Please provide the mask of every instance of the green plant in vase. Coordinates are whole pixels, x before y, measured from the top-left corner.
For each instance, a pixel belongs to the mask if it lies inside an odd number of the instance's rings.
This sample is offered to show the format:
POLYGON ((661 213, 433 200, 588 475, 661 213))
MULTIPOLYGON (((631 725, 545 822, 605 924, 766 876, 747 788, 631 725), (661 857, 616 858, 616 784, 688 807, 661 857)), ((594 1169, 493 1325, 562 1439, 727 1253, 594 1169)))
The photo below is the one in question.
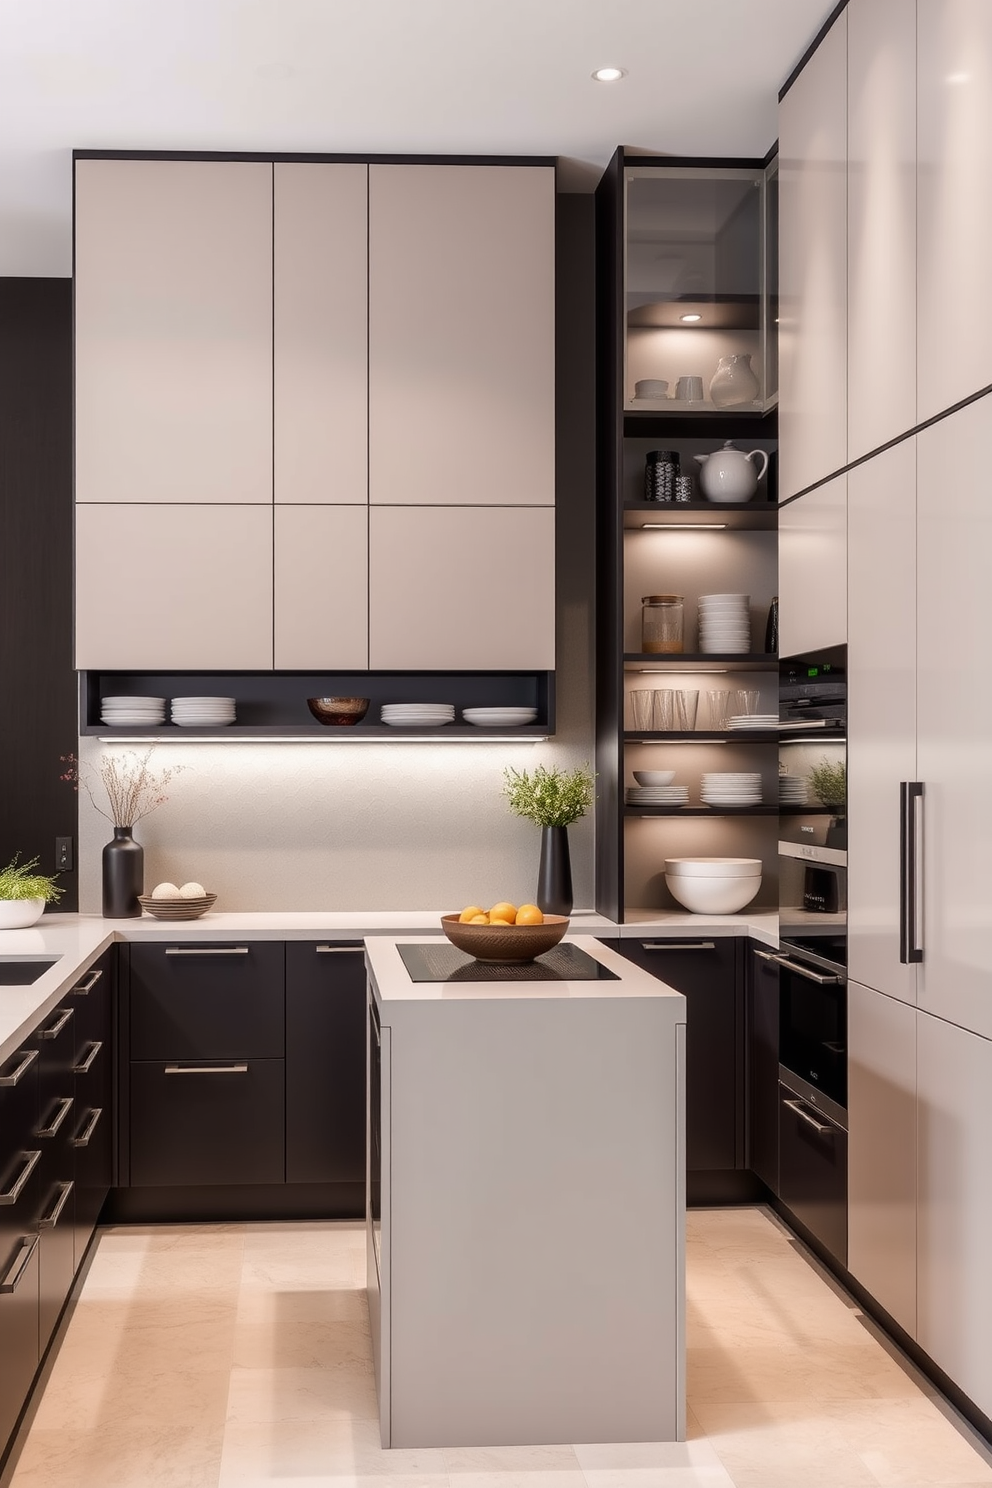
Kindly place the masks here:
POLYGON ((47 903, 57 903, 63 892, 54 877, 36 872, 40 860, 36 857, 21 865, 17 854, 0 872, 0 928, 22 928, 36 922, 41 916, 47 903))
POLYGON ((503 792, 512 813, 532 821, 542 829, 541 852, 535 902, 546 913, 569 915, 573 901, 567 828, 582 817, 593 805, 595 776, 586 766, 571 769, 537 766, 533 772, 508 767, 504 772, 503 792))

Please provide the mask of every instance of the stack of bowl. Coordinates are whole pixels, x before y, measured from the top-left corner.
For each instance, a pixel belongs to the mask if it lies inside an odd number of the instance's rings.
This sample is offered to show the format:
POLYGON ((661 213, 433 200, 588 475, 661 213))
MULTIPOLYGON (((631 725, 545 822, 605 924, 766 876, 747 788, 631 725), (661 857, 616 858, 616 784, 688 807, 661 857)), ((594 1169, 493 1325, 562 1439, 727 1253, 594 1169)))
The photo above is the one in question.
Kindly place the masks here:
POLYGON ((667 887, 677 901, 692 913, 731 914, 745 907, 755 897, 761 884, 762 860, 746 858, 700 857, 696 858, 671 858, 665 860, 665 876, 667 887))

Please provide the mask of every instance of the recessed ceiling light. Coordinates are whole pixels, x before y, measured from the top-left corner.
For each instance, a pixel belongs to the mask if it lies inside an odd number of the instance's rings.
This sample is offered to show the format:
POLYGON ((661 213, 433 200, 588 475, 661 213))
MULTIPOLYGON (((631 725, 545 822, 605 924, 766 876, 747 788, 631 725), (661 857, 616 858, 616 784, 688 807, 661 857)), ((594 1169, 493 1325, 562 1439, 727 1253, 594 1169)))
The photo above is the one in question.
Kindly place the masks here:
POLYGON ((679 317, 680 321, 687 324, 701 321, 702 317, 700 313, 686 313, 679 317))
POLYGON ((626 75, 626 70, 615 66, 607 66, 594 70, 591 75, 594 80, 605 83, 618 81, 626 75))

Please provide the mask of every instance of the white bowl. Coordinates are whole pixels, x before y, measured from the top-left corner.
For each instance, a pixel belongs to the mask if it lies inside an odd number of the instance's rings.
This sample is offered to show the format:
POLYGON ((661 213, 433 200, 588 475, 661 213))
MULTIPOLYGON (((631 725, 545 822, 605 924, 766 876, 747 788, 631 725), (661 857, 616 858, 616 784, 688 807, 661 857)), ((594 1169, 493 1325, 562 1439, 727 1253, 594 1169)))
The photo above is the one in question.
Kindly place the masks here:
POLYGON ((661 771, 653 770, 651 771, 634 771, 633 776, 638 785, 645 787, 662 787, 670 785, 676 774, 676 770, 669 770, 661 771))
POLYGON ((44 911, 45 901, 42 897, 16 900, 0 900, 0 929, 17 929, 32 925, 40 919, 44 911))
POLYGON ((685 908, 693 913, 731 914, 743 909, 757 894, 761 881, 761 875, 746 877, 694 877, 666 873, 666 883, 671 895, 685 908))
POLYGON ((760 859, 744 858, 718 857, 680 858, 665 859, 665 876, 683 876, 719 878, 734 878, 760 876, 762 872, 762 863, 760 859))

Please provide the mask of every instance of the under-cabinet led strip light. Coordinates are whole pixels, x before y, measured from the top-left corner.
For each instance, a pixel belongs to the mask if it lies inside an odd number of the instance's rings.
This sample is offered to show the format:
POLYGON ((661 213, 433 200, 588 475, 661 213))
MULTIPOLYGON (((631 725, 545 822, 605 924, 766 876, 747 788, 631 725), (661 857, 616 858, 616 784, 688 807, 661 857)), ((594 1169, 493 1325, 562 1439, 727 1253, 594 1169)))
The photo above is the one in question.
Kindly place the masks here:
POLYGON ((639 525, 641 530, 704 530, 709 531, 726 530, 728 523, 706 523, 688 522, 684 523, 678 522, 667 523, 655 522, 644 522, 639 525))
POLYGON ((538 736, 528 735, 517 738, 509 734, 490 735, 476 734, 469 736, 400 736, 376 735, 356 738, 354 734, 330 735, 251 736, 195 737, 174 735, 170 733, 165 735, 145 734, 134 736, 97 736, 99 742, 127 744, 148 744, 152 743, 175 744, 185 747, 198 744, 207 745, 219 744, 264 745, 272 743, 314 745, 355 743, 362 744, 424 744, 469 745, 488 742, 530 744, 546 742, 550 736, 538 736))

